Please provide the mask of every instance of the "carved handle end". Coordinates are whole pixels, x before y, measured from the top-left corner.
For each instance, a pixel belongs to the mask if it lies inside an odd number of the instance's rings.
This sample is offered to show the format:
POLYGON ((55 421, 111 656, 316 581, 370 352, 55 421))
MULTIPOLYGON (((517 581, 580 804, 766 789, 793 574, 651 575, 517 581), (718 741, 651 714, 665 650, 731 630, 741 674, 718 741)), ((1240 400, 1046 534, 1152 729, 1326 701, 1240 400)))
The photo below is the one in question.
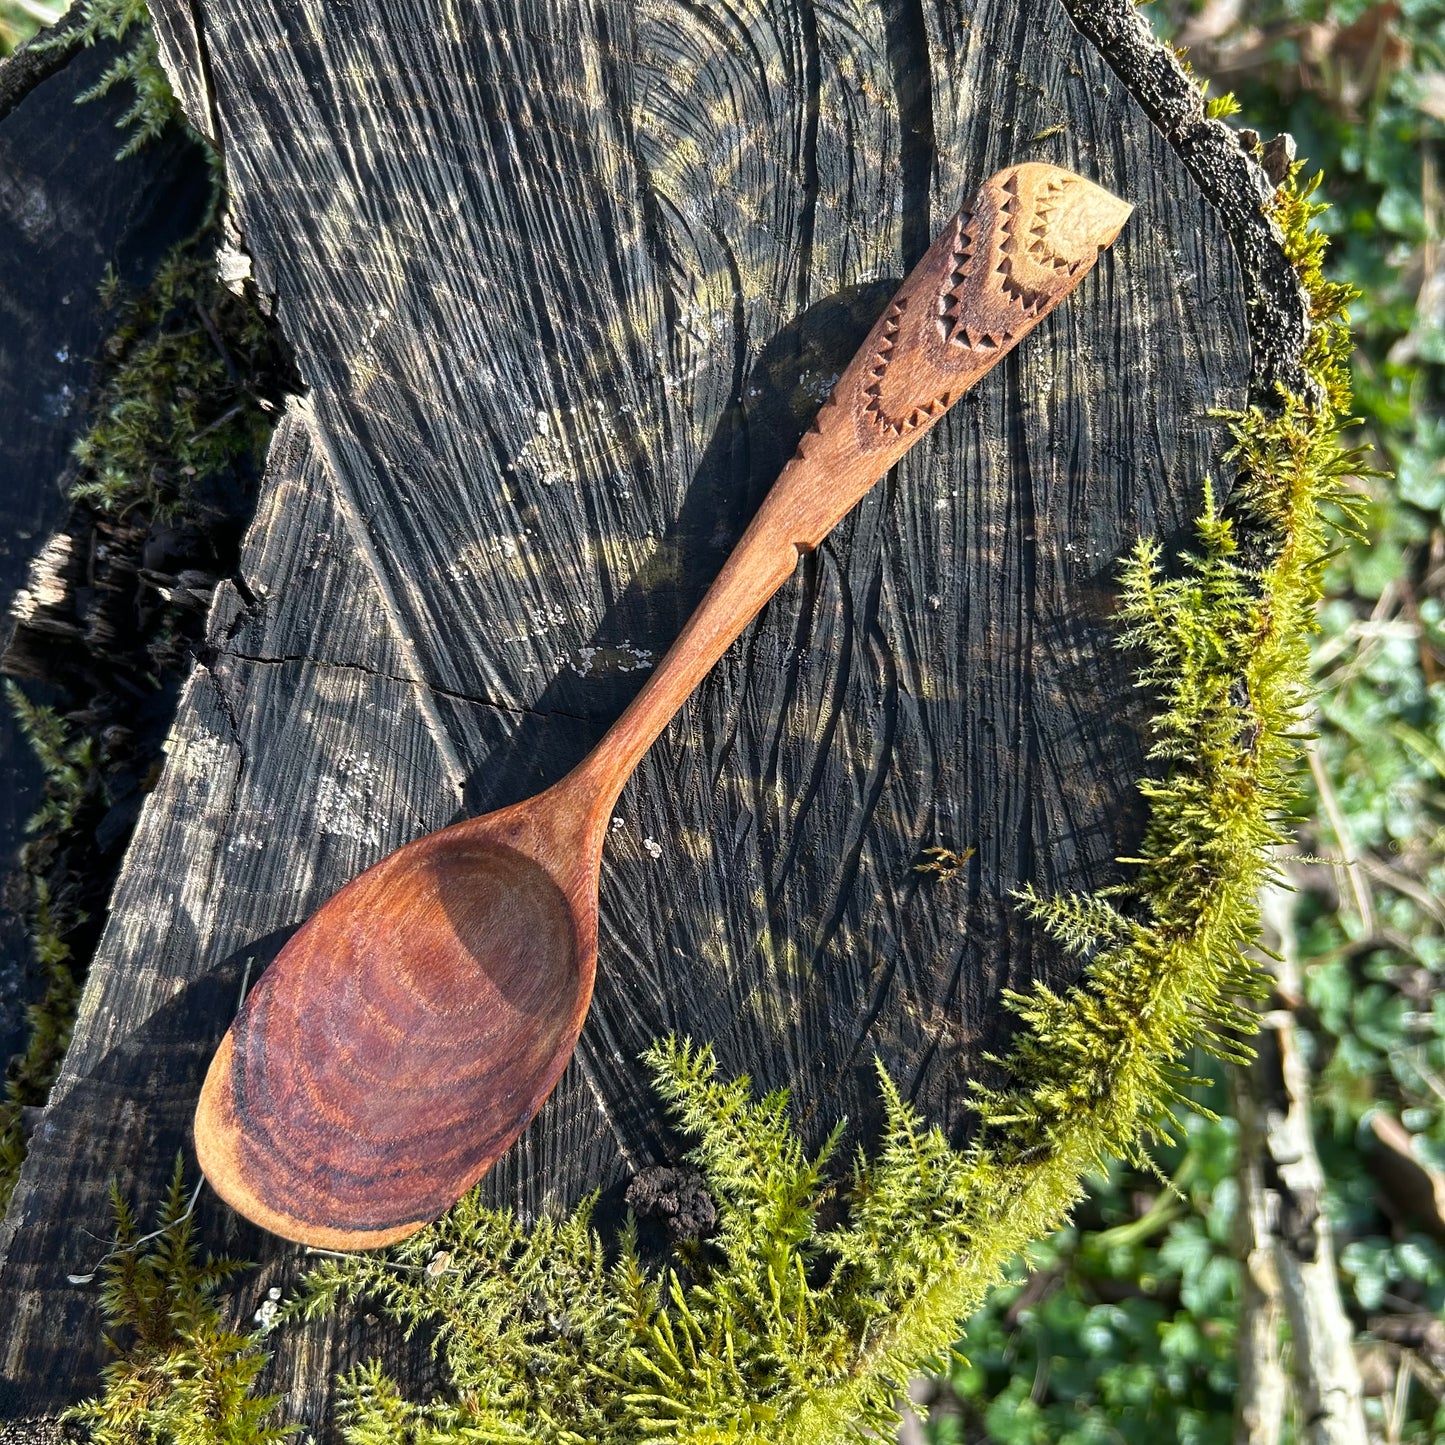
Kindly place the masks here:
POLYGON ((1074 289, 1118 235, 1134 207, 1095 184, 1059 167, 1027 162, 1002 171, 986 181, 972 201, 945 225, 932 247, 901 288, 865 346, 865 354, 839 385, 838 400, 850 402, 857 421, 857 441, 866 453, 902 452, 974 383, 1074 289))

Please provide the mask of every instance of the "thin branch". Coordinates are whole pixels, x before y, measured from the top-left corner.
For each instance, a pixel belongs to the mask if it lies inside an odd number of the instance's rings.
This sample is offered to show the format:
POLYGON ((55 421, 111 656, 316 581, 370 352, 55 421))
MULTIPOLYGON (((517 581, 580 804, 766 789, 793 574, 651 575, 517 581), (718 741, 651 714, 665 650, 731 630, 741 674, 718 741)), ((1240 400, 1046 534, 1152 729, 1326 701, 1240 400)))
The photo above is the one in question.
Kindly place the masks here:
MULTIPOLYGON (((1293 1015, 1287 1008, 1275 1008, 1262 1015, 1255 1062, 1236 1072, 1241 1133, 1257 1130, 1263 1142, 1262 1177, 1267 1192, 1266 1217, 1271 1233, 1270 1251, 1279 1287, 1279 1298, 1292 1340, 1291 1371, 1297 1400, 1298 1438, 1302 1445, 1362 1445, 1366 1440, 1361 1381, 1353 1347, 1353 1329, 1341 1298, 1331 1228, 1324 1207, 1325 1180, 1312 1136, 1307 1067, 1299 1049, 1293 1015)), ((1298 994, 1298 965, 1294 936, 1292 895, 1274 886, 1261 893, 1261 910, 1276 961, 1271 961, 1284 995, 1298 994)))
POLYGON ((68 1282, 74 1285, 83 1285, 92 1282, 99 1271, 111 1260, 127 1253, 132 1253, 147 1243, 163 1236, 189 1219, 194 1210, 205 1183, 203 1177, 197 1181, 184 1211, 174 1219, 159 1228, 123 1245, 114 1246, 88 1273, 66 1275, 68 1282))
POLYGON ((1319 756, 1316 740, 1310 737, 1304 744, 1310 770, 1320 797, 1321 803, 1343 857, 1342 866, 1347 877, 1364 933, 1368 936, 1376 933, 1376 925, 1369 887, 1364 878, 1351 831, 1339 805, 1333 786, 1319 756))

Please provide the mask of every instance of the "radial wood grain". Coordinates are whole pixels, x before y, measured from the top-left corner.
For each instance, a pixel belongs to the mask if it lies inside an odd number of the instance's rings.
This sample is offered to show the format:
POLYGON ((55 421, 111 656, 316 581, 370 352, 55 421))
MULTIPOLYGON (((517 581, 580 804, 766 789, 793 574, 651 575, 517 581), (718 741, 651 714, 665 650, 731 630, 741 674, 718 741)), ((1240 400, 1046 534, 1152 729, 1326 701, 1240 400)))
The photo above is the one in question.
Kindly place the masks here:
MULTIPOLYGON (((63 1281, 105 1228, 104 1179, 116 1169, 152 1198, 180 1141, 208 1056, 229 1022, 242 972, 360 868, 431 827, 535 793, 574 765, 646 678, 897 281, 976 180, 1020 159, 1053 160, 1137 205, 1113 264, 972 393, 813 555, 689 702, 620 797, 602 881, 599 988, 576 1056, 544 1110, 487 1178, 490 1197, 534 1213, 600 1188, 612 1209, 632 1170, 674 1150, 636 1057, 648 1040, 672 1030, 715 1040, 725 1068, 794 1088, 798 1120, 814 1142, 842 1112, 865 1134, 876 1108, 875 1052, 931 1117, 964 1135, 968 1082, 1007 1027, 999 990, 1074 973, 1016 918, 1011 889, 1095 886, 1137 842, 1140 700, 1110 640, 1115 568, 1141 530, 1178 538, 1223 445, 1210 410, 1239 402, 1249 367, 1238 274, 1214 212, 1109 69, 1053 4, 643 4, 216 3, 200 6, 209 90, 248 246, 310 388, 282 425, 239 587, 226 593, 114 915, 70 1060, 7 1225, 0 1308, 14 1311, 3 1362, 17 1407, 50 1408, 77 1393, 47 1363, 75 1350, 92 1301, 63 1281), (921 848, 976 849, 964 874, 943 883, 913 871, 921 848)), ((318 1420, 335 1342, 283 1337, 279 1370, 301 1419, 318 1420)), ((262 1292, 287 1261, 208 1204, 210 1237, 268 1262, 251 1287, 262 1292)), ((189 9, 156 0, 168 35, 192 33, 189 9)))

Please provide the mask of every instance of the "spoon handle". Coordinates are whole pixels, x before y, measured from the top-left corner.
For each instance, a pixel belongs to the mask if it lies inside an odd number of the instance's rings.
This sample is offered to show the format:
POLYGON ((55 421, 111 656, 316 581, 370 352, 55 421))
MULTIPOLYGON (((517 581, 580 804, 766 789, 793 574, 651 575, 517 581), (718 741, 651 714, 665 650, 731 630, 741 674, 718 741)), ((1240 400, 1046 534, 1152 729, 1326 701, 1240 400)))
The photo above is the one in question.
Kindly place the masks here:
POLYGON ((588 782, 608 809, 648 748, 716 661, 793 572, 801 554, 814 550, 829 532, 972 384, 979 379, 1071 292, 1118 234, 1133 207, 1085 179, 1053 166, 1026 162, 999 172, 947 223, 917 267, 911 272, 840 379, 716 579, 649 681, 573 776, 588 782))

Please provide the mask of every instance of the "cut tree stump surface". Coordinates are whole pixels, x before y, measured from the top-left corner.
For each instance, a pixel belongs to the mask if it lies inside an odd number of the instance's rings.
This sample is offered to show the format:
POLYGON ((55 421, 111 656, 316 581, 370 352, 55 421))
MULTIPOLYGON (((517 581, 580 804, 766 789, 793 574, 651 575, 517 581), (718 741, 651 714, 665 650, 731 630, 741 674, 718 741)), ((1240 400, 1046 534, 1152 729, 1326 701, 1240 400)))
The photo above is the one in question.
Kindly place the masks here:
MULTIPOLYGON (((1135 203, 1126 232, 1072 299, 965 399, 799 570, 680 714, 623 794, 603 861, 598 989, 576 1058, 540 1116, 484 1183, 489 1198, 534 1214, 599 1190, 612 1213, 634 1171, 678 1155, 637 1057, 660 1034, 713 1041, 725 1071, 793 1089, 795 1119, 814 1145, 843 1114, 860 1140, 878 1115, 875 1055, 929 1118, 966 1137, 969 1085, 1008 1036, 1002 989, 1074 981, 1079 968, 1017 917, 1014 889, 1092 889, 1115 880, 1141 837, 1142 722, 1149 712, 1111 622, 1119 563, 1141 533, 1182 543, 1226 442, 1214 410, 1242 405, 1250 367, 1242 284, 1219 217, 1121 81, 1055 3, 599 3, 265 0, 153 1, 165 53, 196 123, 221 141, 244 241, 309 387, 281 420, 238 581, 217 596, 208 650, 187 687, 163 776, 142 817, 67 1060, 0 1241, 5 1409, 43 1415, 91 1389, 101 1353, 94 1289, 66 1284, 103 1253, 110 1176, 141 1202, 157 1199, 243 982, 335 888, 389 850, 450 820, 519 799, 563 775, 617 714, 674 635, 890 292, 947 216, 994 170, 1022 159, 1065 164, 1135 203), (955 878, 915 871, 932 846, 974 851, 955 878)), ((335 1365, 368 1341, 334 1337, 283 1331, 278 1372, 296 1416, 316 1427, 335 1365)), ((295 1273, 296 1254, 204 1203, 208 1241, 264 1262, 247 1291, 295 1273)))

